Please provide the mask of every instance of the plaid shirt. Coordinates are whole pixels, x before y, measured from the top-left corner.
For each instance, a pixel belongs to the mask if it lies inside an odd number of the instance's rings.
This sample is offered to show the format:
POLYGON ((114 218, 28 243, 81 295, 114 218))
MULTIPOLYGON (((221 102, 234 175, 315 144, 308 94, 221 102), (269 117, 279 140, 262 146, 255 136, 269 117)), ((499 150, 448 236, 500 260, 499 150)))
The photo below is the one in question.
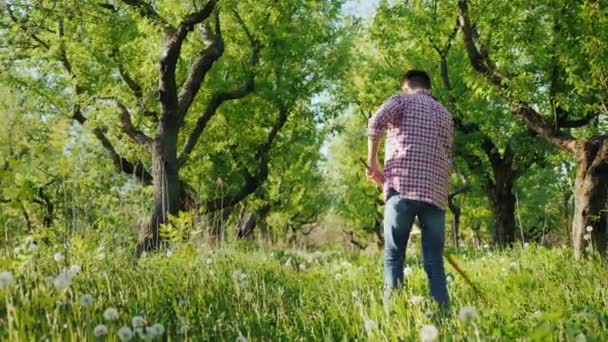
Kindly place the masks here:
POLYGON ((368 134, 370 138, 376 140, 382 138, 384 132, 388 131, 388 144, 392 145, 391 155, 386 158, 384 168, 384 191, 385 197, 390 187, 400 193, 400 197, 428 203, 443 209, 447 203, 452 155, 453 133, 453 121, 450 113, 426 91, 418 91, 407 95, 401 94, 392 96, 380 107, 376 115, 369 121, 368 134))

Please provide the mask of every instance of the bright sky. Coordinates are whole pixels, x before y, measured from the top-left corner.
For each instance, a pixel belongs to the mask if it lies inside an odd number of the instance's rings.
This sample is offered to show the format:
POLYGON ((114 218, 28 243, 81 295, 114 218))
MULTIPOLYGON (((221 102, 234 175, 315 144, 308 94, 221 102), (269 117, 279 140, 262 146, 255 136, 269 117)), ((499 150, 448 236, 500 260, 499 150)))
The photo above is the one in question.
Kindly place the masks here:
POLYGON ((375 14, 375 10, 378 4, 378 0, 348 0, 344 6, 344 10, 345 14, 352 14, 361 17, 370 19, 375 14))

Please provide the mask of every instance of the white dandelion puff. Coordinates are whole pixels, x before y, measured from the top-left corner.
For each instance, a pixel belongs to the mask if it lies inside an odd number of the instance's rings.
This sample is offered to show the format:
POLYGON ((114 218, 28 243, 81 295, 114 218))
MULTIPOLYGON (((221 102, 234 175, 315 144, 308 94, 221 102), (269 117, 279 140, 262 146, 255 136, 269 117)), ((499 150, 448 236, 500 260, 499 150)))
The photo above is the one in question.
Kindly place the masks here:
POLYGON ((420 337, 423 342, 432 342, 437 340, 439 335, 438 329, 433 325, 429 324, 422 327, 420 331, 420 337))
POLYGON ((369 320, 365 320, 364 325, 365 330, 368 332, 370 332, 377 328, 377 323, 373 320, 367 319, 369 320))
POLYGON ((69 272, 74 276, 79 273, 80 273, 82 268, 81 267, 80 265, 75 264, 70 267, 69 272))
POLYGON ((164 334, 165 330, 164 326, 160 323, 155 323, 150 327, 154 333, 155 336, 158 337, 162 336, 164 334))
POLYGON ((584 234, 584 237, 583 235, 584 240, 590 240, 591 238, 591 234, 584 234))
POLYGON ((352 291, 351 295, 354 299, 358 299, 359 297, 359 292, 355 290, 353 291, 352 291))
POLYGON ((535 312, 534 310, 533 316, 534 318, 539 319, 542 317, 542 312, 540 310, 536 310, 535 312))
POLYGON ((63 290, 68 288, 70 286, 72 278, 71 274, 67 272, 63 272, 58 275, 58 276, 54 278, 52 282, 54 287, 59 290, 63 290))
POLYGON ((586 342, 587 340, 586 336, 584 335, 586 334, 581 333, 579 334, 575 337, 575 342, 586 342))
POLYGON ((403 271, 404 278, 405 277, 406 277, 410 276, 413 272, 412 268, 410 267, 405 267, 403 271))
POLYGON ((335 276, 335 278, 338 282, 339 281, 342 279, 342 275, 339 273, 338 272, 335 276))
POLYGON ((182 322, 180 325, 179 332, 180 330, 180 334, 187 334, 190 329, 191 328, 189 323, 187 322, 182 322))
POLYGON ((424 301, 424 298, 425 297, 416 295, 417 296, 412 296, 410 299, 410 303, 414 304, 412 305, 417 305, 424 301))
POLYGON ((54 262, 55 261, 59 263, 65 260, 64 256, 59 252, 58 252, 53 255, 54 262))
POLYGON ((88 307, 94 304, 94 297, 90 294, 83 294, 80 298, 79 302, 82 307, 88 307))
POLYGON ((108 331, 108 329, 105 325, 101 324, 99 324, 94 328, 93 333, 94 336, 99 337, 107 335, 108 331))
POLYGON ((146 320, 141 316, 134 316, 132 319, 132 324, 133 328, 141 328, 145 327, 146 323, 146 320))
POLYGON ((586 229, 587 232, 590 233, 593 231, 593 226, 589 225, 591 226, 587 226, 586 229))
POLYGON ((529 243, 527 242, 523 244, 524 249, 527 249, 529 247, 529 243))
POLYGON ((511 270, 517 267, 517 263, 516 262, 512 262, 508 265, 508 269, 511 270))
POLYGON ((171 250, 167 250, 166 255, 166 257, 170 257, 173 256, 173 251, 171 250))
POLYGON ((103 314, 104 318, 109 321, 114 321, 118 319, 118 312, 116 308, 110 307, 105 310, 103 314))
POLYGON ((248 341, 247 338, 241 335, 240 336, 236 338, 235 342, 246 342, 248 341))
POLYGON ((462 321, 470 321, 475 320, 477 316, 477 312, 475 307, 470 306, 466 306, 462 308, 461 308, 458 314, 458 318, 462 321))
POLYGON ((212 264, 213 260, 211 258, 207 258, 205 261, 206 264, 208 265, 212 264))
POLYGON ((131 328, 125 326, 119 329, 118 332, 119 339, 122 341, 130 341, 133 337, 133 332, 131 329, 131 328))
POLYGON ((11 272, 8 271, 4 271, 0 273, 0 288, 6 288, 10 286, 13 282, 13 276, 11 272))

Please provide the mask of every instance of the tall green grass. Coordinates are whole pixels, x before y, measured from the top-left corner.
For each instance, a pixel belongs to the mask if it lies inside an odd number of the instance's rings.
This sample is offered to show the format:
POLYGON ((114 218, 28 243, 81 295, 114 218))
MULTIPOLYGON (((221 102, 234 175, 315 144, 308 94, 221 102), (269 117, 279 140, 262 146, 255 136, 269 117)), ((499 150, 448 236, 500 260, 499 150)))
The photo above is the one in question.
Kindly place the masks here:
POLYGON ((0 271, 9 271, 14 279, 1 278, 0 339, 15 341, 54 341, 119 340, 118 329, 126 326, 133 330, 133 316, 142 316, 146 323, 132 340, 151 339, 153 331, 145 328, 161 323, 165 331, 154 340, 226 340, 230 341, 279 340, 291 341, 350 340, 420 341, 420 329, 427 324, 438 328, 439 340, 458 341, 502 341, 509 340, 550 341, 574 340, 601 341, 608 340, 608 270, 604 261, 575 261, 568 250, 540 248, 533 246, 500 252, 484 251, 466 251, 455 256, 486 296, 485 301, 478 297, 449 266, 449 288, 452 300, 452 316, 442 319, 437 314, 437 308, 428 296, 425 276, 415 250, 407 262, 412 271, 406 278, 406 286, 384 304, 382 298, 382 257, 380 253, 353 254, 337 252, 306 253, 297 251, 246 249, 229 246, 217 250, 206 247, 181 246, 170 251, 135 260, 127 248, 103 246, 99 242, 74 239, 63 250, 40 248, 31 252, 26 244, 18 255, 12 250, 5 251, 0 264, 0 271), (462 307, 474 307, 477 314, 473 320, 464 321, 458 318, 462 307), (104 311, 111 307, 117 310, 119 319, 110 322, 104 318, 104 311), (97 338, 93 333, 97 324, 105 324, 108 334, 97 338), (81 306, 81 296, 88 293, 95 299, 91 306, 81 306), (57 278, 62 272, 69 272, 71 265, 79 265, 82 271, 57 278), (60 253, 64 260, 54 261, 54 253, 60 253), (423 302, 417 303, 413 296, 424 296, 423 302), (55 287, 69 283, 64 290, 55 287))

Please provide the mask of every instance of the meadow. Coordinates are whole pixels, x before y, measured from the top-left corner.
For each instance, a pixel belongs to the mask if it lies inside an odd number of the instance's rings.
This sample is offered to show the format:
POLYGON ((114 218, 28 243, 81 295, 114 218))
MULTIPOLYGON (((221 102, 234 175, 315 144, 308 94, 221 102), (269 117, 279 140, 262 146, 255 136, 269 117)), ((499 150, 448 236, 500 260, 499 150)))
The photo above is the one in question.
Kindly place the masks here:
POLYGON ((451 315, 442 318, 427 293, 425 276, 416 246, 412 246, 405 271, 407 285, 384 304, 382 293, 382 258, 379 252, 302 251, 285 249, 266 249, 246 244, 227 245, 220 248, 194 244, 177 245, 160 253, 135 259, 125 243, 119 240, 97 241, 93 239, 73 238, 60 249, 40 247, 29 237, 20 245, 3 253, 1 264, 0 291, 2 298, 0 332, 1 340, 24 341, 115 341, 138 340, 197 341, 219 340, 236 341, 282 340, 287 341, 357 340, 384 341, 499 341, 514 340, 537 341, 602 341, 608 339, 608 272, 604 261, 575 261, 568 249, 549 249, 532 245, 521 246, 502 251, 482 250, 462 250, 454 254, 459 263, 481 290, 484 298, 477 295, 451 267, 447 266, 452 306, 451 315))

